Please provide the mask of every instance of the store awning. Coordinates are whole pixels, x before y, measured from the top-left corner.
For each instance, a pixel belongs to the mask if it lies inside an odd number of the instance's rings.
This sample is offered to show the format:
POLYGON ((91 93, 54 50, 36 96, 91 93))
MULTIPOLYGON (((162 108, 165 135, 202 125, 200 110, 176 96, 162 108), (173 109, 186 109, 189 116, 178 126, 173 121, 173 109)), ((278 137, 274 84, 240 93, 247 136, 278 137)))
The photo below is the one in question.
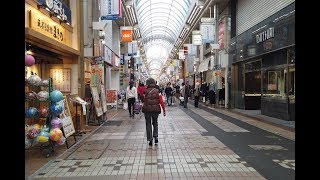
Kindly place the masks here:
POLYGON ((206 59, 201 62, 200 63, 198 67, 198 72, 203 72, 208 70, 208 66, 210 58, 206 59))

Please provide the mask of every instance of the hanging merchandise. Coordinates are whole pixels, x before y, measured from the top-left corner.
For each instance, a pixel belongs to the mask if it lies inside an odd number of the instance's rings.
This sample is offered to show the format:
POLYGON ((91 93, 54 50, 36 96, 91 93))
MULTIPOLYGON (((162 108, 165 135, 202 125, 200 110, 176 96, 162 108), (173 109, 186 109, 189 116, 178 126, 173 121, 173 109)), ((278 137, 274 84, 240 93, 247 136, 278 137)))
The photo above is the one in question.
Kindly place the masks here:
POLYGON ((31 66, 35 64, 35 60, 33 56, 31 55, 25 55, 25 66, 31 66))
POLYGON ((37 95, 39 95, 37 97, 39 101, 44 101, 48 100, 49 96, 49 93, 46 91, 40 91, 40 93, 39 91, 37 95))
POLYGON ((56 103, 57 102, 61 101, 63 99, 63 95, 60 91, 56 90, 55 90, 51 92, 50 95, 51 101, 56 103))
POLYGON ((63 111, 63 107, 59 104, 52 104, 50 107, 50 111, 51 115, 55 116, 59 116, 62 112, 63 111))
POLYGON ((39 117, 43 117, 44 118, 48 116, 49 115, 49 111, 47 107, 42 107, 38 109, 38 111, 39 117))
POLYGON ((51 129, 50 134, 50 139, 53 141, 58 141, 63 135, 62 130, 61 132, 60 128, 53 128, 55 129, 51 129))
POLYGON ((56 117, 54 117, 51 121, 51 123, 50 123, 53 129, 54 128, 61 128, 62 126, 62 122, 60 118, 56 117))
POLYGON ((27 80, 28 84, 32 86, 38 86, 41 81, 41 78, 39 76, 35 75, 31 75, 27 80))

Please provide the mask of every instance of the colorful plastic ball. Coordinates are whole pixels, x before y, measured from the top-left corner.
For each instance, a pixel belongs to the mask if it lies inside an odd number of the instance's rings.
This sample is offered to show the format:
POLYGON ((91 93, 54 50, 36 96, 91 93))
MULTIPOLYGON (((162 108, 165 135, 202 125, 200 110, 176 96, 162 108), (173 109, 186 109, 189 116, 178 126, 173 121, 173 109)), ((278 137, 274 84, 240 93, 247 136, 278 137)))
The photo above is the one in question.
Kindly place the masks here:
POLYGON ((49 111, 47 107, 42 107, 38 109, 39 115, 41 117, 47 117, 49 115, 49 111))
POLYGON ((57 118, 59 117, 54 117, 51 121, 52 128, 61 128, 62 127, 62 123, 61 119, 57 118))
POLYGON ((31 92, 27 92, 25 95, 25 99, 28 100, 36 100, 37 98, 37 93, 36 93, 32 91, 31 92))
POLYGON ((55 129, 51 129, 50 134, 50 139, 53 141, 58 141, 62 136, 63 135, 61 130, 58 128, 53 128, 55 129))
POLYGON ((49 138, 49 133, 44 131, 43 131, 41 132, 40 132, 36 138, 36 141, 42 143, 48 142, 49 138))
POLYGON ((31 66, 35 64, 35 60, 33 56, 31 55, 25 55, 25 66, 31 66))
POLYGON ((43 101, 45 101, 49 99, 49 93, 46 91, 39 91, 37 95, 38 99, 38 100, 43 101))
POLYGON ((60 91, 56 90, 55 90, 50 93, 50 97, 52 102, 58 102, 62 100, 63 99, 63 95, 60 91))
POLYGON ((28 79, 28 84, 36 86, 39 85, 40 81, 41 83, 41 78, 39 76, 35 75, 31 75, 28 79))
POLYGON ((55 116, 59 116, 62 112, 63 111, 63 107, 61 105, 57 104, 52 104, 50 107, 50 111, 51 115, 55 116))
POLYGON ((63 145, 65 143, 66 139, 63 135, 60 139, 55 142, 57 146, 58 145, 63 145))
POLYGON ((48 86, 49 84, 49 80, 47 78, 46 80, 42 80, 40 84, 43 86, 48 86))
POLYGON ((42 127, 38 124, 34 124, 33 127, 34 128, 38 130, 39 132, 41 128, 42 127))
POLYGON ((26 136, 25 138, 25 149, 27 149, 31 147, 31 142, 26 136))
POLYGON ((37 129, 32 127, 32 129, 31 127, 27 133, 27 138, 30 139, 34 139, 36 136, 37 138, 37 136, 39 132, 37 129))
POLYGON ((38 112, 37 108, 33 107, 30 107, 26 109, 25 113, 26 117, 31 118, 37 117, 38 116, 38 112))
POLYGON ((49 126, 48 128, 45 124, 40 130, 42 132, 49 132, 49 126))

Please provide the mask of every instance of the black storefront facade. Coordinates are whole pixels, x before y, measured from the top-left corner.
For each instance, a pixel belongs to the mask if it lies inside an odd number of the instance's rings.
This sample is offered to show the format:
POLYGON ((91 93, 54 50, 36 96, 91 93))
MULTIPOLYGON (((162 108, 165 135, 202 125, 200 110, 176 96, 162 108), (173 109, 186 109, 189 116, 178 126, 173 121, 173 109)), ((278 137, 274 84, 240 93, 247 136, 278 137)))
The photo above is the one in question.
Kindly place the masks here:
POLYGON ((295 2, 289 5, 243 33, 231 39, 230 44, 229 59, 232 64, 231 96, 232 100, 231 108, 235 108, 251 110, 256 109, 261 109, 261 114, 286 120, 295 120, 295 32, 295 2))

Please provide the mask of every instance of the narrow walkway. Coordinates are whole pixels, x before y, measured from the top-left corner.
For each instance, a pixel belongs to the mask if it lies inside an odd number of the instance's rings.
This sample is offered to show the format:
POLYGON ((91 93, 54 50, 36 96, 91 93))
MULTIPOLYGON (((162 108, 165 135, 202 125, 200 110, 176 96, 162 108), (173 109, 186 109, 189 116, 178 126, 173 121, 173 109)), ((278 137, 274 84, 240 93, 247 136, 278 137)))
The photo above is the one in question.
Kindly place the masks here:
POLYGON ((167 116, 159 115, 159 145, 149 146, 146 140, 144 116, 137 116, 133 119, 128 117, 128 112, 118 109, 118 114, 108 121, 86 139, 67 151, 55 160, 51 161, 30 177, 37 179, 101 179, 180 179, 241 179, 245 180, 252 179, 294 179, 295 170, 294 165, 294 141, 289 140, 228 116, 223 117, 201 109, 192 107, 189 103, 188 110, 180 106, 167 107, 167 116))

